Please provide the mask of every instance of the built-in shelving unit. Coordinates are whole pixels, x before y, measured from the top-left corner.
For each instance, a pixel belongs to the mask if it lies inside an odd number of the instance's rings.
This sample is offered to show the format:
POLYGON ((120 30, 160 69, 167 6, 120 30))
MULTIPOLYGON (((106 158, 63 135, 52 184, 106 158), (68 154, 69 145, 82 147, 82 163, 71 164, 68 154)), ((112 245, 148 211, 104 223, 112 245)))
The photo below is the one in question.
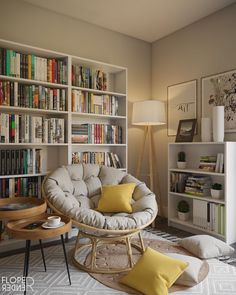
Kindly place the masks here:
MULTIPOLYGON (((10 72, 14 73, 18 71, 18 74, 11 75, 7 74, 0 67, 0 101, 0 114, 12 115, 21 117, 29 115, 33 117, 41 117, 43 122, 52 119, 59 120, 64 119, 64 139, 57 142, 44 142, 43 138, 41 142, 22 142, 18 141, 6 142, 0 137, 0 158, 2 150, 21 150, 42 150, 41 154, 43 163, 39 172, 13 175, 0 175, 0 181, 8 181, 8 179, 28 178, 35 177, 42 179, 48 172, 53 170, 62 165, 67 165, 72 163, 72 157, 74 153, 103 153, 116 154, 118 157, 122 166, 117 168, 125 172, 127 168, 127 68, 75 56, 67 54, 0 39, 0 48, 12 50, 9 54, 10 58, 13 56, 14 65, 10 68, 10 72), (17 87, 20 85, 28 85, 23 87, 34 87, 52 89, 52 91, 62 91, 65 95, 63 102, 64 104, 62 109, 57 106, 56 108, 43 104, 43 107, 33 107, 26 104, 22 107, 17 105, 18 91, 11 92, 12 98, 10 103, 3 102, 3 89, 1 89, 3 83, 8 83, 17 87), (110 144, 108 143, 99 144, 91 143, 72 143, 72 124, 103 124, 122 127, 122 139, 117 143, 110 144), (86 95, 99 97, 104 96, 109 97, 114 97, 116 102, 116 114, 110 113, 101 113, 95 109, 93 112, 78 112, 72 110, 72 93, 74 90, 82 92, 86 95), (83 79, 84 70, 89 69, 94 84, 86 87, 77 86, 73 85, 72 73, 74 66, 81 69, 83 79), (39 72, 43 62, 46 62, 46 68, 44 68, 44 79, 33 79, 33 71, 36 67, 39 72), (104 89, 99 89, 100 80, 96 84, 96 74, 99 76, 102 72, 104 76, 104 89), (60 81, 59 76, 63 76, 62 83, 53 83, 50 77, 54 77, 51 71, 55 71, 58 81, 60 81), (24 77, 21 71, 28 71, 29 74, 28 78, 24 77), (51 63, 57 62, 57 72, 51 63), (67 77, 64 77, 64 69, 67 77)), ((3 125, 0 119, 0 136, 3 125)), ((46 132, 43 126, 41 133, 46 132)), ((60 104, 57 100, 55 104, 60 104)), ((1 250, 4 251, 3 246, 1 250)))
POLYGON ((235 179, 236 171, 236 142, 222 142, 218 143, 210 142, 193 142, 189 143, 170 143, 168 147, 168 225, 177 227, 190 232, 200 234, 209 234, 221 239, 230 244, 236 242, 236 183, 235 179), (222 184, 223 190, 223 195, 219 200, 211 197, 210 189, 208 194, 199 194, 195 193, 195 188, 190 195, 186 188, 189 177, 195 179, 201 177, 212 183, 218 183, 222 184), (213 156, 217 157, 218 154, 223 154, 223 168, 222 172, 206 171, 198 168, 202 156, 213 156), (180 200, 188 201, 190 209, 190 218, 186 221, 178 219, 177 206, 180 200), (178 152, 185 152, 187 165, 185 169, 181 169, 177 168, 178 152), (199 217, 201 220, 199 223, 199 217))

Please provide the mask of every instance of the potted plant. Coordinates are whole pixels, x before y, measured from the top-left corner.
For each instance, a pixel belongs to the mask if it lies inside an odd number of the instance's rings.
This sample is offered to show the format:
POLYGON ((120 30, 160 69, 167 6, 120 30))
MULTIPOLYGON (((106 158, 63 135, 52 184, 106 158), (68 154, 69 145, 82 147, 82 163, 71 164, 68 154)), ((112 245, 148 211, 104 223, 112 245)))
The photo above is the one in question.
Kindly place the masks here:
POLYGON ((185 152, 182 151, 178 153, 178 157, 177 166, 179 169, 185 169, 186 167, 186 157, 185 152))
POLYGON ((190 208, 188 202, 184 200, 182 200, 178 203, 177 208, 178 214, 178 218, 183 221, 187 221, 189 218, 189 214, 190 208))
POLYGON ((211 188, 211 194, 212 198, 219 199, 222 197, 223 193, 222 184, 218 183, 214 183, 211 188))

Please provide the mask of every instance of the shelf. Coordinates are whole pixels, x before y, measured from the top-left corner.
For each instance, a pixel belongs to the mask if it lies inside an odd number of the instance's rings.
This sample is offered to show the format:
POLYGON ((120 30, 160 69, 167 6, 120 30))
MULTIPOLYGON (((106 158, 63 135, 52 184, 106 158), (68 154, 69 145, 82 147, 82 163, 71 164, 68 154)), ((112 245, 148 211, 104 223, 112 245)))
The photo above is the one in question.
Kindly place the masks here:
POLYGON ((0 143, 0 147, 3 146, 23 146, 21 147, 28 146, 68 146, 68 143, 0 143))
POLYGON ((6 106, 2 106, 1 104, 0 108, 0 112, 2 110, 12 112, 12 111, 17 112, 26 113, 30 112, 35 113, 50 114, 54 114, 63 115, 68 114, 68 111, 64 111, 50 110, 44 109, 30 108, 20 107, 6 106))
POLYGON ((126 116, 121 116, 105 115, 101 114, 87 113, 72 112, 72 115, 75 116, 91 117, 94 118, 102 118, 117 119, 122 119, 126 120, 126 116))
POLYGON ((185 169, 173 168, 169 168, 169 171, 172 172, 176 172, 189 173, 200 174, 205 175, 220 176, 224 177, 225 175, 224 173, 220 173, 205 171, 201 169, 185 169))
POLYGON ((99 90, 87 88, 74 86, 71 86, 72 89, 78 90, 82 91, 87 92, 95 93, 103 95, 110 95, 122 97, 126 97, 126 94, 125 93, 121 93, 108 91, 99 90))
POLYGON ((205 197, 195 196, 184 193, 169 192, 170 195, 184 197, 192 199, 196 199, 208 202, 211 202, 221 204, 225 204, 225 201, 223 199, 217 200, 219 199, 215 199, 211 197, 205 197))
POLYGON ((169 145, 223 145, 227 142, 176 142, 174 143, 169 143, 169 145))
POLYGON ((10 175, 3 175, 1 176, 0 174, 0 179, 15 178, 20 178, 31 177, 35 177, 44 176, 48 174, 50 172, 48 171, 46 172, 39 173, 33 174, 26 174, 10 175))
POLYGON ((169 221, 172 222, 185 226, 201 231, 205 233, 207 233, 211 235, 213 235, 220 238, 220 239, 224 239, 225 241, 225 236, 222 235, 213 231, 212 231, 205 229, 199 227, 194 225, 192 222, 193 221, 182 221, 177 218, 170 218, 169 221))
POLYGON ((126 67, 119 66, 98 61, 91 59, 80 57, 75 56, 71 56, 73 65, 76 64, 82 65, 94 68, 98 68, 106 72, 108 72, 112 74, 115 74, 124 71, 128 70, 127 69, 126 67))
POLYGON ((124 144, 84 144, 76 143, 72 143, 72 146, 96 146, 94 147, 99 146, 121 146, 125 147, 128 145, 124 144))
POLYGON ((0 75, 0 80, 6 80, 10 81, 17 82, 25 84, 30 84, 46 86, 54 88, 68 88, 68 85, 64 84, 50 83, 50 82, 35 80, 22 78, 18 78, 4 75, 0 75))

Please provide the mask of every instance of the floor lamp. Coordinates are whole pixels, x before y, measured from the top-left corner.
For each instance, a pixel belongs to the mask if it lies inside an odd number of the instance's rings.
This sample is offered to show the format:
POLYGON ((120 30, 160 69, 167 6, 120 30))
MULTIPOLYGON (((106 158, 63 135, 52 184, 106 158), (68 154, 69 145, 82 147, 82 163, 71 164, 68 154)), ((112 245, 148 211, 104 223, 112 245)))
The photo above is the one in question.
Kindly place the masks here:
MULTIPOLYGON (((164 102, 156 100, 144 100, 146 101, 135 102, 133 105, 133 109, 132 124, 135 125, 145 126, 144 139, 141 149, 141 152, 139 156, 138 161, 136 173, 136 177, 139 178, 140 176, 141 167, 143 159, 145 147, 148 138, 148 149, 149 167, 150 189, 154 192, 154 166, 156 163, 155 152, 152 133, 152 126, 157 125, 161 125, 166 124, 165 106, 164 102)), ((161 203, 159 183, 157 184, 157 195, 158 200, 159 212, 161 211, 161 203)), ((158 175, 157 177, 157 182, 158 182, 158 175)))

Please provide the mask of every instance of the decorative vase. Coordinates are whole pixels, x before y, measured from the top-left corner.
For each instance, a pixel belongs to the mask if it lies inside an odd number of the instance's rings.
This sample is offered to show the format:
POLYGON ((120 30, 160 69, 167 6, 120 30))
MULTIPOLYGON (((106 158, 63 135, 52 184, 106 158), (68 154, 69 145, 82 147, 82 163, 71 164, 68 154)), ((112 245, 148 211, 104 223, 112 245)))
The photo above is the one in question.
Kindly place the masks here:
POLYGON ((178 210, 178 218, 182 221, 187 221, 189 218, 189 212, 183 213, 184 212, 179 212, 178 210))
POLYGON ((213 109, 213 141, 216 142, 223 142, 224 140, 224 106, 214 106, 213 109))
POLYGON ((201 118, 201 141, 204 142, 211 142, 212 140, 211 120, 210 118, 201 118))

